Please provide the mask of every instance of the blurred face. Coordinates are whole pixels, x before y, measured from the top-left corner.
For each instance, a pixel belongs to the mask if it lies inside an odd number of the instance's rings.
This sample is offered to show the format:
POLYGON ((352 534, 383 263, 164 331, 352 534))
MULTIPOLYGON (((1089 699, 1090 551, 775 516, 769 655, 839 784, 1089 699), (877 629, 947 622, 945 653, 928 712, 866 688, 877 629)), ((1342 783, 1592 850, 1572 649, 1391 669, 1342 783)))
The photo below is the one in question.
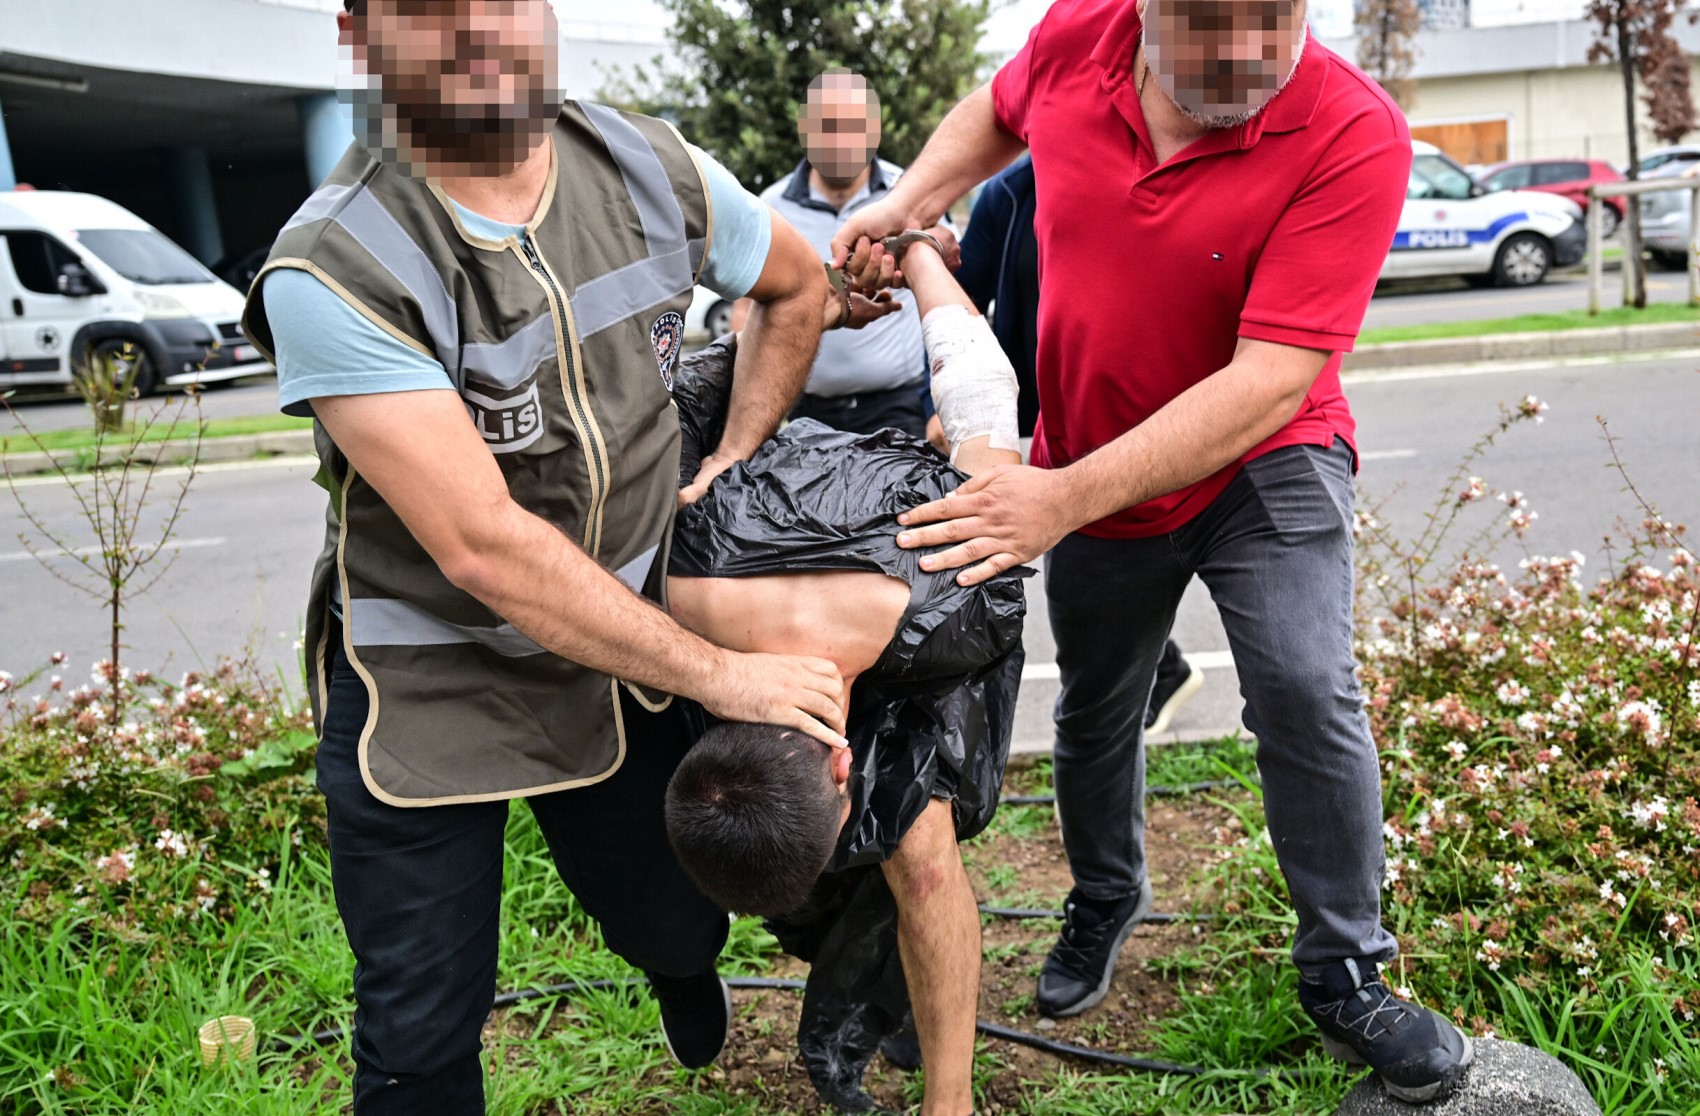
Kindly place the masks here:
POLYGON ((1141 0, 1142 36, 1146 61, 1165 94, 1192 120, 1208 128, 1234 127, 1254 117, 1292 77, 1303 48, 1305 0, 1141 0))
POLYGON ((368 146, 382 157, 407 165, 411 172, 434 176, 502 174, 522 162, 557 117, 562 97, 557 78, 557 25, 549 0, 365 0, 353 16, 339 16, 340 42, 351 51, 355 73, 367 81, 355 94, 357 116, 368 128, 368 146))
POLYGON ((822 76, 819 88, 810 89, 804 106, 799 110, 798 129, 810 165, 831 185, 844 186, 854 181, 868 165, 878 148, 881 130, 877 97, 859 75, 829 73, 822 76))

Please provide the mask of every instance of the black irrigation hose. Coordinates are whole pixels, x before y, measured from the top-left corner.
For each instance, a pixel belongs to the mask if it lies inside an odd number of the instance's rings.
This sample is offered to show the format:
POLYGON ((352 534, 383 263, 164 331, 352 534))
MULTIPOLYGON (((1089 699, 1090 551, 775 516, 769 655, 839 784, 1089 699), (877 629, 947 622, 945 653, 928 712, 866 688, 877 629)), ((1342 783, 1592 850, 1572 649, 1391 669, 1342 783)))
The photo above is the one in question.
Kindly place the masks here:
MULTIPOLYGON (((1282 1073, 1301 1074, 1308 1071, 1262 1068, 1242 1070, 1216 1070, 1096 1050, 981 1020, 975 1021, 978 1033, 1063 1058, 1114 1066, 1123 1069, 1174 1076, 1194 1077, 1215 1073, 1263 1078, 1282 1073)), ((590 979, 500 993, 492 1002, 492 1010, 531 1000, 561 996, 591 990, 638 987, 647 982, 635 979, 590 979)), ((282 1053, 304 1044, 325 1045, 343 1040, 348 1030, 340 1025, 305 1035, 280 1035, 267 1042, 266 1049, 282 1053)), ((725 980, 730 988, 749 990, 802 990, 806 984, 798 979, 762 977, 732 977, 725 980)), ((1061 919, 1065 913, 1060 910, 979 906, 980 913, 1002 919, 1061 919)), ((1241 786, 1237 780, 1211 780, 1180 786, 1151 786, 1146 793, 1156 796, 1171 796, 1241 786)), ((1151 913, 1141 921, 1155 923, 1220 921, 1220 915, 1151 913)), ((1048 805, 1054 803, 1055 795, 1018 795, 1002 797, 1002 805, 1048 805)))
MULTIPOLYGON (((1114 1066, 1124 1069, 1165 1075, 1195 1077, 1213 1073, 1222 1073, 1240 1076, 1265 1077, 1296 1071, 1263 1068, 1235 1071, 1179 1064, 1096 1050, 977 1019, 976 1032, 993 1038, 1025 1046, 1057 1057, 1114 1066)), ((641 987, 647 982, 637 979, 592 979, 570 981, 538 988, 529 988, 501 994, 494 999, 492 1008, 499 1008, 530 1000, 567 995, 583 991, 641 987)), ((276 1052, 284 1052, 306 1043, 323 1046, 342 1040, 346 1035, 346 1027, 332 1027, 306 1035, 282 1035, 268 1041, 266 1049, 276 1052)), ((730 977, 725 980, 729 987, 742 990, 803 990, 806 982, 791 978, 752 977, 730 977)))
MULTIPOLYGON (((1146 788, 1146 795, 1154 797, 1176 797, 1204 791, 1241 788, 1244 784, 1236 779, 1219 779, 1176 785, 1153 785, 1146 788)), ((1034 795, 1009 795, 1000 798, 1000 805, 1019 806, 1053 805, 1056 800, 1055 794, 1038 794, 1034 795)), ((1254 778, 1249 781, 1255 784, 1259 781, 1254 778)))
MULTIPOLYGON (((985 915, 1010 920, 1043 919, 1063 919, 1066 913, 1061 910, 1030 908, 1006 908, 980 904, 978 910, 985 915)), ((1181 922, 1203 923, 1221 921, 1221 916, 1213 914, 1183 914, 1154 912, 1146 915, 1141 922, 1167 924, 1181 922)))

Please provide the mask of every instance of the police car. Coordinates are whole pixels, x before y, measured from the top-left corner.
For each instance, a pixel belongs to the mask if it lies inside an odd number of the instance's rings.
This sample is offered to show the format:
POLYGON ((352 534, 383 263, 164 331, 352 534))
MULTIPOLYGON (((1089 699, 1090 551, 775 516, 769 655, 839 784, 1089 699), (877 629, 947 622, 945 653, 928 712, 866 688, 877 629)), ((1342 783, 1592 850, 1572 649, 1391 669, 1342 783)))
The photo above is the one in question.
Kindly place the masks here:
POLYGON ((1408 190, 1396 236, 1380 276, 1385 279, 1457 275, 1501 286, 1526 286, 1541 282, 1552 268, 1569 266, 1581 260, 1586 250, 1586 232, 1581 209, 1568 199, 1548 193, 1514 190, 1489 193, 1433 145, 1415 140, 1408 190))

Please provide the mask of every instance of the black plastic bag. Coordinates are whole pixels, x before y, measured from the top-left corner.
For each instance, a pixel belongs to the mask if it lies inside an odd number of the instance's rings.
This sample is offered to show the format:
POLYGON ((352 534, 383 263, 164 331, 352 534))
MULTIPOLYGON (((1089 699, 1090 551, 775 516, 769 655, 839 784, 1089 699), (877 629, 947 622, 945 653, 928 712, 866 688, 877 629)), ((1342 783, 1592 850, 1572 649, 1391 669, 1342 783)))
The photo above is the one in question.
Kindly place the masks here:
MULTIPOLYGON (((768 923, 784 949, 811 964, 798 1035, 804 1062, 822 1098, 847 1112, 874 1108, 861 1086, 863 1072, 882 1041, 904 1029, 910 1008, 897 947, 895 901, 880 869, 933 797, 950 800, 959 841, 983 831, 995 811, 1008 754, 1022 664, 1023 567, 967 589, 955 583, 956 570, 930 573, 919 568, 920 553, 896 546, 896 514, 947 494, 966 478, 926 443, 894 430, 856 436, 806 420, 789 424, 750 459, 729 469, 700 500, 677 515, 668 572, 680 576, 729 577, 829 569, 875 570, 900 579, 911 587, 911 602, 881 660, 855 682, 848 731, 854 760, 851 785, 852 812, 832 861, 804 909, 768 923)), ((673 389, 682 429, 681 487, 691 481, 723 431, 736 344, 728 339, 682 361, 673 389)))

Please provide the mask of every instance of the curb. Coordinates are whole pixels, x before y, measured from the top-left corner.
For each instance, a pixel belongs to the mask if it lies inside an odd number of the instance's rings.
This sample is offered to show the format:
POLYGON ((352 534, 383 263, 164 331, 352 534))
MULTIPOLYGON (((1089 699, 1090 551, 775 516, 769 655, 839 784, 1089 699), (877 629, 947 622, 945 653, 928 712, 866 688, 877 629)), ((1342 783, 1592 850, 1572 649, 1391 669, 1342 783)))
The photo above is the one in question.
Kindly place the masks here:
MULTIPOLYGON (((258 457, 309 454, 316 452, 311 429, 213 438, 200 442, 198 464, 207 464, 248 460, 258 457)), ((58 450, 49 452, 29 452, 0 455, 5 475, 20 477, 56 473, 62 461, 72 473, 83 469, 69 467, 85 460, 86 451, 58 450)), ((146 443, 136 448, 134 458, 137 462, 170 465, 188 464, 194 457, 195 440, 190 439, 146 443)), ((117 455, 113 454, 107 460, 115 460, 117 455)))
POLYGON ((1362 345, 1342 358, 1343 372, 1428 365, 1477 363, 1485 361, 1613 355, 1691 348, 1700 343, 1700 322, 1678 322, 1647 325, 1490 335, 1362 345))

